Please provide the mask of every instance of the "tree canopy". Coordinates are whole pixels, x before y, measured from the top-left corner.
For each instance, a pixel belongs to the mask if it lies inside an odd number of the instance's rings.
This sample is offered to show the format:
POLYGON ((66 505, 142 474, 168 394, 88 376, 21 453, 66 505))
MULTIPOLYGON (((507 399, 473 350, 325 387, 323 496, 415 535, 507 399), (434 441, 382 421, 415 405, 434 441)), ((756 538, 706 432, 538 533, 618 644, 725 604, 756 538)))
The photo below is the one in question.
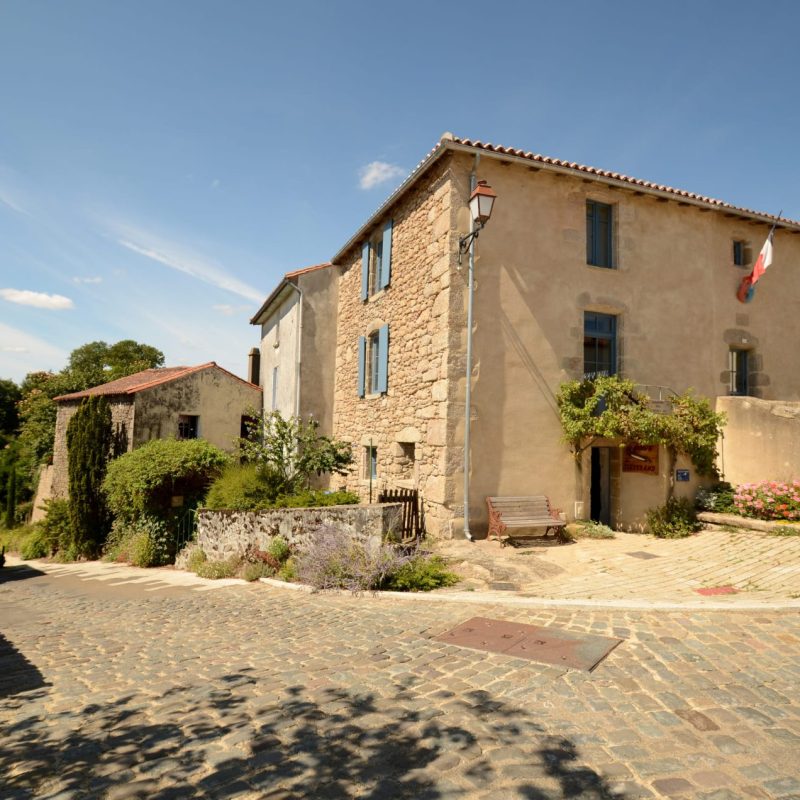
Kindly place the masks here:
POLYGON ((164 354, 157 348, 131 340, 122 340, 112 345, 102 341, 90 342, 72 351, 65 371, 75 385, 77 391, 124 377, 146 369, 164 366, 164 354))
POLYGON ((16 433, 19 423, 18 403, 22 396, 20 388, 11 380, 0 379, 0 447, 16 433))

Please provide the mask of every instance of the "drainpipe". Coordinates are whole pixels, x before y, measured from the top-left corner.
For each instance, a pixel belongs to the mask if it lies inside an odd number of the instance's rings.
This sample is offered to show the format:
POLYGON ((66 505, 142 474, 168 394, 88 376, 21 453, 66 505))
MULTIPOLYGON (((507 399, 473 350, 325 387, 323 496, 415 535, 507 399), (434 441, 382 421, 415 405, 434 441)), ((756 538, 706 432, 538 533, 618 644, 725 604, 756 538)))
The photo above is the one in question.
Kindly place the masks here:
MULTIPOLYGON (((475 238, 470 242, 468 276, 467 342, 466 347, 466 385, 465 408, 464 451, 464 535, 467 540, 472 540, 469 519, 470 476, 470 449, 471 415, 472 341, 474 281, 474 268, 475 238)), ((475 188, 477 180, 476 173, 479 164, 480 154, 475 154, 473 166, 469 180, 469 191, 470 195, 475 188)), ((473 233, 474 223, 470 213, 470 225, 469 232, 473 233)))

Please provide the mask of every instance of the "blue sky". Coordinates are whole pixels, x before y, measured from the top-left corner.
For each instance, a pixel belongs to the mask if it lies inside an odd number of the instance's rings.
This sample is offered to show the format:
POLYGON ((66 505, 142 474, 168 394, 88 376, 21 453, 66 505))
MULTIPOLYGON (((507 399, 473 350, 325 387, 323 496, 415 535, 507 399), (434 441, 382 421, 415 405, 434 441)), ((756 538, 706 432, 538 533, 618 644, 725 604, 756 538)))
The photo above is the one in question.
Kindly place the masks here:
POLYGON ((713 196, 735 204, 800 219, 797 82, 800 5, 792 0, 760 4, 715 0, 684 2, 402 2, 252 2, 245 0, 75 0, 66 2, 0 1, 0 376, 19 380, 31 369, 61 369, 70 350, 88 341, 132 338, 161 348, 171 365, 215 361, 241 375, 259 332, 247 320, 285 272, 329 259, 446 131, 585 163, 713 196))

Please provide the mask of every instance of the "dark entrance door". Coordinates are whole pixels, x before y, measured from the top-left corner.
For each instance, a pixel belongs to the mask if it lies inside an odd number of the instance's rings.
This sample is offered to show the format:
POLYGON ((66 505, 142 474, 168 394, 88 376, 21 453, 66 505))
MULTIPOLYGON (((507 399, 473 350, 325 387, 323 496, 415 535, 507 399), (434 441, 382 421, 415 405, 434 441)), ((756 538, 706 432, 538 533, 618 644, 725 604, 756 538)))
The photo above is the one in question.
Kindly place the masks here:
POLYGON ((611 487, 610 472, 611 452, 609 447, 593 447, 591 451, 591 479, 590 502, 590 518, 594 521, 607 525, 611 524, 611 487))

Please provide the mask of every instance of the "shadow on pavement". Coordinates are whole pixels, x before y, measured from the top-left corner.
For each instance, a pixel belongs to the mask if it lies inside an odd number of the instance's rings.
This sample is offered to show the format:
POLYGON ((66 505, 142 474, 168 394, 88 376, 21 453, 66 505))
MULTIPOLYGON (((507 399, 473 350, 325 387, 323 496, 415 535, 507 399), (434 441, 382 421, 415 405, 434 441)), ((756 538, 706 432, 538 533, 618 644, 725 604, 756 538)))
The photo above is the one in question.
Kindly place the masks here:
POLYGON ((8 566, 0 567, 0 584, 43 576, 47 573, 24 564, 8 566))
POLYGON ((47 685, 42 674, 13 644, 0 633, 0 699, 5 698, 24 692, 37 689, 47 685))
POLYGON ((356 797, 375 800, 491 797, 504 783, 510 786, 503 795, 536 800, 555 798, 607 798, 613 796, 601 776, 583 765, 575 744, 566 737, 548 735, 531 714, 479 691, 449 698, 447 716, 429 701, 395 686, 392 696, 359 695, 340 689, 299 687, 252 696, 255 679, 245 670, 215 680, 213 687, 178 686, 157 697, 131 694, 109 704, 97 704, 49 714, 46 722, 21 703, 17 722, 6 730, 0 757, 0 771, 12 793, 72 793, 78 797, 99 797, 124 787, 125 797, 168 798, 212 797, 221 800, 249 792, 265 797, 342 799, 356 797), (444 772, 455 768, 460 781, 449 782, 444 772))

